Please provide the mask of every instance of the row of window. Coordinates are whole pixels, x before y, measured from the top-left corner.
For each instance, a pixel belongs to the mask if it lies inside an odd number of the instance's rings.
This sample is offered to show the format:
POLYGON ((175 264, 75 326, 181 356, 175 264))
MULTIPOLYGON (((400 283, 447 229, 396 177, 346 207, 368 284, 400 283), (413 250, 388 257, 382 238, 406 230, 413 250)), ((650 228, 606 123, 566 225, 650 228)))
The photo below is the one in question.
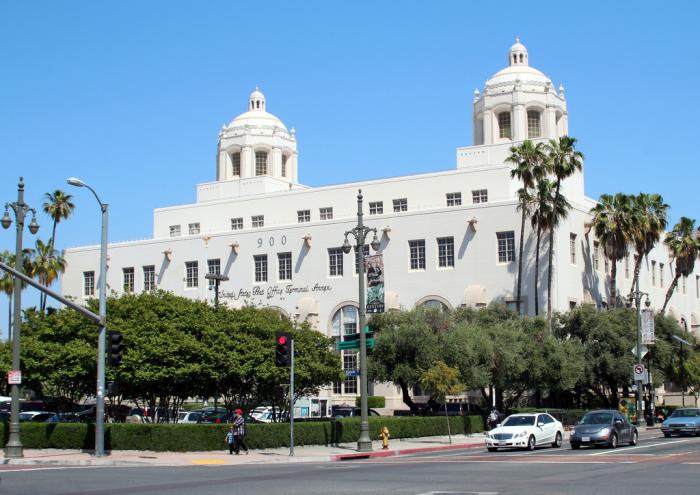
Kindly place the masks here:
MULTIPOLYGON (((472 204, 488 203, 488 189, 472 190, 472 204)), ((462 196, 460 192, 446 193, 446 204, 448 207, 459 206, 462 204, 462 196)), ((393 212, 404 212, 408 210, 408 205, 407 198, 393 199, 393 212)), ((369 202, 369 215, 380 215, 384 213, 383 201, 369 202)), ((319 210, 319 219, 322 220, 333 220, 333 207, 321 207, 319 210)), ((297 210, 298 223, 306 223, 311 222, 311 210, 297 210)), ((264 227, 264 215, 253 215, 251 218, 251 228, 257 228, 264 227)), ((243 217, 231 218, 231 230, 241 230, 244 228, 243 217)), ((169 227, 170 237, 179 237, 181 234, 181 225, 172 225, 169 227)), ((189 235, 195 235, 200 233, 200 223, 189 223, 189 235)))
MULTIPOLYGON (((542 136, 541 121, 541 113, 536 110, 527 110, 527 131, 528 139, 538 138, 542 136)), ((499 138, 504 139, 512 139, 511 112, 506 111, 498 114, 499 138)))
MULTIPOLYGON (((263 176, 268 174, 268 151, 255 151, 255 176, 263 176)), ((240 152, 230 153, 230 159, 232 167, 232 176, 241 176, 241 156, 240 152)), ((287 177, 287 162, 289 157, 286 155, 282 155, 282 161, 281 165, 282 167, 281 174, 283 177, 287 177)))

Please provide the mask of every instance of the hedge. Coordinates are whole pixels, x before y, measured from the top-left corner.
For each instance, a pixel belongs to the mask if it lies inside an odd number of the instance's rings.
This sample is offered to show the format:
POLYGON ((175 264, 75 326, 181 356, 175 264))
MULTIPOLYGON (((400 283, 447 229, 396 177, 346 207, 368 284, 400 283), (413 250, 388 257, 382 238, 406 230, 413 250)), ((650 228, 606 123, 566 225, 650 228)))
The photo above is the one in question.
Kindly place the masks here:
MULTIPOLYGON (((105 449, 110 450, 190 451, 207 451, 224 449, 224 436, 231 425, 223 424, 208 425, 186 424, 139 424, 114 423, 105 425, 105 449)), ((21 423, 21 441, 25 448, 89 449, 94 449, 94 425, 82 423, 21 423)), ((359 436, 359 417, 332 421, 295 423, 295 445, 325 445, 356 442, 359 436)), ((392 438, 407 438, 448 434, 445 417, 387 417, 369 417, 371 439, 378 439, 381 427, 388 426, 392 438)), ((248 445, 254 449, 289 447, 289 423, 249 424, 248 429, 248 445)), ((483 422, 480 416, 449 417, 452 434, 483 432, 483 422)), ((0 437, 0 444, 4 445, 8 435, 9 425, 6 421, 0 437)))
MULTIPOLYGON (((385 408, 385 397, 381 396, 368 396, 368 408, 385 408)), ((356 407, 360 407, 361 398, 358 396, 356 399, 356 407)))

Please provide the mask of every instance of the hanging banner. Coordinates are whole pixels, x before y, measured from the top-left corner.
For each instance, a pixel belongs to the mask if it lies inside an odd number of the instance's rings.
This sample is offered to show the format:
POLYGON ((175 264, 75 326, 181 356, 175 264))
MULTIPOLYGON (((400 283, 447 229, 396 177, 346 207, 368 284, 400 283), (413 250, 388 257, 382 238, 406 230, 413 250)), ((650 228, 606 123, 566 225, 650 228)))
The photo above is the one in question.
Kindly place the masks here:
POLYGON ((367 294, 366 313, 377 313, 384 312, 384 278, 383 259, 382 255, 365 256, 365 269, 367 276, 367 294))
POLYGON ((645 309, 641 311, 641 316, 642 326, 641 324, 642 342, 644 344, 654 344, 655 342, 654 319, 654 315, 652 309, 645 309))

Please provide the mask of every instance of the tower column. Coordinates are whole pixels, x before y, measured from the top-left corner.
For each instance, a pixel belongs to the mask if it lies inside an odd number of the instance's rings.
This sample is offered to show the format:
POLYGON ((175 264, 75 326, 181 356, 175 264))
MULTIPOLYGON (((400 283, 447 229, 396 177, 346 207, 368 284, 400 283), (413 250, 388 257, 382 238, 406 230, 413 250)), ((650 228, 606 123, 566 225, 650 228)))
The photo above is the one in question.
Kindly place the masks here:
POLYGON ((269 175, 276 178, 280 178, 282 175, 281 171, 282 165, 282 150, 278 147, 273 147, 271 155, 271 170, 269 175))
POLYGON ((493 113, 490 109, 488 110, 484 110, 483 115, 483 144, 493 144, 493 125, 494 127, 493 118, 493 113))
POLYGON ((552 139, 557 139, 556 116, 556 111, 555 107, 551 106, 547 106, 545 115, 546 123, 546 128, 545 130, 547 138, 552 139))
POLYGON ((241 153, 241 178, 246 178, 254 176, 254 158, 253 151, 251 146, 243 146, 241 153))
POLYGON ((527 138, 526 130, 526 121, 525 108, 523 104, 515 104, 513 107, 513 141, 521 141, 527 138))

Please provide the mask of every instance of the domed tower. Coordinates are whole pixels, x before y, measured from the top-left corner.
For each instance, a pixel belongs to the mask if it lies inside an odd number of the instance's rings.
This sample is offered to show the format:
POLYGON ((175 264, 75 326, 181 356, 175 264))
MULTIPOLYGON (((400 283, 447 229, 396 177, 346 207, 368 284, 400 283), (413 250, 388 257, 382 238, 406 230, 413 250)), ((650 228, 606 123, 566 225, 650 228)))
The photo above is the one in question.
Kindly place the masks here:
POLYGON ((248 110, 223 127, 219 135, 216 176, 218 181, 226 181, 253 178, 271 178, 273 183, 298 184, 297 149, 295 130, 289 131, 280 119, 266 111, 266 100, 264 94, 256 87, 249 97, 248 110))
POLYGON ((473 145, 485 145, 509 143, 531 139, 555 139, 568 133, 567 113, 563 87, 556 91, 550 79, 540 71, 530 66, 527 48, 517 39, 508 52, 508 65, 486 81, 482 94, 476 89, 474 95, 473 122, 473 145))

